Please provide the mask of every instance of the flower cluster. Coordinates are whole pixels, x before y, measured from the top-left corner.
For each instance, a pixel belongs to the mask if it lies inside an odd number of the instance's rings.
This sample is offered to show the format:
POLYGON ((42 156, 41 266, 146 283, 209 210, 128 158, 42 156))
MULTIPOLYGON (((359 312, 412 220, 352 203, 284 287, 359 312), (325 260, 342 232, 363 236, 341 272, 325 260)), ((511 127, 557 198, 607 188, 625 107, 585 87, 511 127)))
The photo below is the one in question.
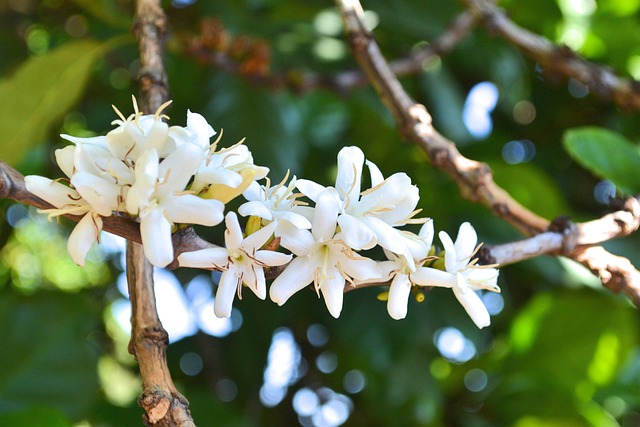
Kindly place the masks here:
POLYGON ((285 177, 279 184, 271 186, 267 168, 254 165, 251 152, 241 143, 219 150, 210 140, 216 133, 201 115, 187 112, 187 127, 168 126, 162 113, 165 104, 153 115, 142 115, 133 102, 135 113, 126 119, 116 108, 120 119, 113 122, 117 127, 104 136, 84 138, 61 135, 74 144, 56 151, 56 160, 67 178, 53 181, 39 176, 26 176, 27 189, 56 207, 46 211, 51 216, 70 214, 83 216, 69 238, 68 250, 75 262, 83 265, 90 245, 98 239, 103 217, 114 215, 128 216, 139 222, 145 254, 152 264, 163 267, 175 260, 171 237, 178 224, 216 225, 225 221, 225 247, 216 247, 179 254, 178 263, 182 266, 222 271, 215 302, 215 314, 220 317, 230 316, 234 298, 246 285, 262 300, 267 296, 265 269, 278 267, 282 270, 269 289, 269 297, 281 306, 296 292, 312 284, 334 317, 338 317, 342 309, 345 286, 390 282, 387 305, 390 316, 395 319, 405 318, 412 287, 449 287, 479 328, 490 324, 489 315, 476 290, 500 291, 497 284, 498 271, 492 266, 479 266, 474 258, 478 235, 469 223, 462 224, 455 242, 443 231, 439 235, 444 251, 444 259, 439 269, 432 245, 434 229, 431 219, 418 217, 419 190, 405 173, 397 173, 385 178, 376 165, 367 160, 359 147, 345 147, 338 153, 338 169, 335 185, 326 187, 309 180, 285 177), (247 201, 238 208, 239 215, 248 218, 244 235, 235 211, 224 214, 225 203, 241 194, 247 201), (383 249, 386 260, 378 261, 365 256, 377 245, 383 249), (369 171, 370 188, 362 189, 364 165, 369 171), (417 234, 405 229, 407 224, 423 224, 417 234), (290 254, 276 251, 279 246, 290 254))
POLYGON ((140 221, 140 230, 146 256, 154 265, 164 267, 174 259, 171 235, 176 224, 196 224, 214 227, 224 219, 224 203, 231 193, 240 194, 253 179, 260 179, 266 176, 268 169, 255 166, 249 150, 241 144, 219 150, 216 143, 210 144, 210 138, 216 133, 201 115, 187 112, 187 127, 169 126, 163 121, 162 111, 168 104, 163 105, 154 115, 144 115, 139 112, 134 98, 135 113, 126 118, 116 109, 120 119, 113 122, 117 127, 104 136, 81 138, 65 135, 60 136, 74 144, 55 151, 56 162, 68 178, 54 181, 40 176, 26 176, 26 188, 55 207, 47 212, 51 217, 66 214, 83 215, 68 241, 68 251, 77 264, 84 265, 86 255, 92 243, 96 241, 102 228, 102 218, 114 215, 128 215, 140 221))

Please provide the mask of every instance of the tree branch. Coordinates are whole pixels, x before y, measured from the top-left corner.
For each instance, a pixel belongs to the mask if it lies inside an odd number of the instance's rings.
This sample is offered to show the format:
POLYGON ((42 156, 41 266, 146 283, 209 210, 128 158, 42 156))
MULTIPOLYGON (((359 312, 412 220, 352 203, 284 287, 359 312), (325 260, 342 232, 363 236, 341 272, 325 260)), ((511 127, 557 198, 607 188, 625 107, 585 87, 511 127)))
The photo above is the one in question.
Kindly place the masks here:
POLYGON ((509 19, 503 11, 489 1, 483 0, 462 0, 468 10, 482 22, 489 33, 499 35, 524 53, 537 61, 548 74, 556 73, 575 79, 588 87, 590 91, 607 100, 611 100, 620 107, 627 109, 640 109, 640 82, 619 77, 608 67, 597 65, 583 59, 568 47, 556 45, 547 39, 522 28, 509 19))
MULTIPOLYGON (((424 106, 417 103, 408 95, 390 69, 371 33, 364 26, 362 8, 358 0, 336 0, 342 16, 350 46, 356 58, 376 89, 381 99, 391 111, 404 137, 420 146, 434 165, 448 173, 456 182, 463 197, 486 206, 498 217, 508 222, 528 236, 535 236, 548 230, 551 225, 548 221, 522 206, 494 182, 488 165, 471 160, 461 155, 453 143, 439 134, 432 124, 430 115, 424 106)), ((571 251, 575 244, 568 245, 562 229, 562 239, 546 234, 529 243, 557 249, 557 245, 566 248, 563 253, 586 266, 601 279, 604 286, 615 292, 625 291, 640 308, 640 273, 624 258, 613 256, 604 250, 586 246, 571 251)), ((531 251, 524 242, 518 249, 520 256, 529 257, 543 252, 531 251)), ((610 236, 610 224, 616 220, 606 215, 596 227, 606 224, 608 230, 600 235, 610 236)), ((635 230, 638 224, 635 219, 635 226, 621 227, 627 230, 635 230)), ((490 250, 484 256, 496 260, 490 250)), ((587 224, 584 231, 593 229, 594 224, 587 224)))
MULTIPOLYGON (((369 83, 367 76, 361 69, 347 70, 332 76, 322 75, 313 72, 292 70, 281 73, 247 73, 243 63, 227 52, 219 50, 220 38, 224 38, 222 24, 216 22, 209 25, 213 30, 207 31, 207 35, 196 36, 184 42, 184 52, 203 63, 223 70, 229 73, 242 76, 254 84, 275 90, 288 89, 298 94, 302 94, 319 89, 328 89, 344 95, 357 88, 369 83)), ((432 43, 411 51, 406 57, 398 58, 389 64, 395 76, 404 76, 421 72, 425 63, 454 49, 459 42, 466 37, 477 21, 476 15, 466 11, 455 17, 444 32, 432 43)))
MULTIPOLYGON (((174 386, 166 361, 166 348, 169 342, 167 333, 159 319, 156 306, 153 276, 153 267, 146 258, 142 244, 137 241, 127 240, 126 263, 129 292, 132 308, 132 329, 129 351, 138 360, 143 389, 137 403, 147 412, 143 417, 145 424, 166 427, 195 427, 189 410, 188 401, 174 386)), ((168 83, 163 61, 163 40, 166 27, 166 18, 158 0, 137 0, 136 7, 134 30, 138 43, 141 64, 139 77, 141 97, 141 110, 147 114, 155 112, 168 98, 168 83)))

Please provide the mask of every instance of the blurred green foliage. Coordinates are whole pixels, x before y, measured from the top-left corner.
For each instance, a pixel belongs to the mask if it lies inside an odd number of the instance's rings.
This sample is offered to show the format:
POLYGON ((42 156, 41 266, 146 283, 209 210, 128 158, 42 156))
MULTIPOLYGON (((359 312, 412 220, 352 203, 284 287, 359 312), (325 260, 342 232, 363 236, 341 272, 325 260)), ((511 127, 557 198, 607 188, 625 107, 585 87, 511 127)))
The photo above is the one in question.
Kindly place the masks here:
MULTIPOLYGON (((411 302, 407 320, 391 321, 374 288, 346 294, 342 317, 334 321, 312 291, 297 294, 282 308, 246 295, 230 322, 209 323, 215 317, 205 302, 217 278, 184 269, 174 272, 187 293, 169 303, 169 310, 192 329, 168 348, 169 363, 178 388, 188 397, 197 425, 253 426, 264 425, 336 425, 341 420, 352 426, 632 426, 640 424, 640 358, 638 314, 626 299, 601 289, 570 261, 544 257, 504 268, 500 276, 501 298, 486 301, 495 313, 490 329, 477 330, 449 291, 429 290, 424 303, 411 302), (269 394, 264 384, 277 367, 282 384, 269 394)), ((169 113, 173 123, 184 124, 187 108, 203 114, 216 129, 224 128, 223 147, 245 137, 257 163, 271 168, 271 178, 278 181, 289 168, 293 174, 328 185, 335 180, 335 156, 342 146, 358 144, 385 175, 406 171, 420 188, 423 213, 434 218, 436 229, 454 233, 461 222, 471 221, 486 244, 510 241, 519 235, 484 209, 461 198, 454 182, 431 167, 420 149, 403 142, 388 112, 368 85, 343 94, 322 88, 301 92, 262 86, 257 79, 213 68, 187 53, 186 46, 198 35, 202 18, 218 18, 228 53, 251 59, 257 40, 265 44, 270 53, 252 66, 268 66, 270 73, 300 77, 312 72, 329 79, 356 66, 342 37, 337 12, 329 2, 281 0, 207 1, 163 1, 169 20, 167 66, 173 103, 169 113), (240 39, 254 47, 241 53, 240 39)), ((513 47, 477 28, 450 53, 401 81, 414 97, 433 113, 435 126, 458 144, 464 155, 491 164, 498 182, 523 204, 548 219, 566 213, 581 221, 603 214, 614 191, 637 192, 637 159, 622 150, 635 152, 640 130, 636 113, 626 112, 590 94, 579 83, 547 74, 513 47), (464 119, 472 89, 484 81, 493 84, 497 102, 478 117, 491 120, 483 133, 472 133, 464 119), (626 142, 594 127, 603 127, 624 135, 626 142)), ((113 241, 92 253, 86 269, 75 267, 64 250, 69 221, 53 224, 7 201, 0 202, 0 339, 3 345, 0 373, 0 426, 141 426, 141 411, 136 405, 137 376, 135 363, 126 353, 126 303, 116 283, 123 266, 113 241)), ((83 136, 106 133, 115 117, 110 104, 130 115, 139 63, 130 27, 134 8, 132 0, 11 0, 0 2, 0 158, 17 166, 21 172, 61 176, 52 159, 53 149, 63 146, 59 133, 83 136)), ((638 1, 509 0, 501 3, 515 22, 554 41, 569 45, 587 58, 614 67, 621 76, 640 77, 638 1)), ((386 58, 398 58, 425 42, 433 41, 462 8, 455 2, 408 0, 389 2, 374 0, 364 3, 386 58)), ((606 245, 618 254, 637 258, 640 245, 636 236, 606 245)), ((222 230, 200 230, 209 240, 220 241, 222 230)), ((159 295, 171 285, 158 283, 159 295)))

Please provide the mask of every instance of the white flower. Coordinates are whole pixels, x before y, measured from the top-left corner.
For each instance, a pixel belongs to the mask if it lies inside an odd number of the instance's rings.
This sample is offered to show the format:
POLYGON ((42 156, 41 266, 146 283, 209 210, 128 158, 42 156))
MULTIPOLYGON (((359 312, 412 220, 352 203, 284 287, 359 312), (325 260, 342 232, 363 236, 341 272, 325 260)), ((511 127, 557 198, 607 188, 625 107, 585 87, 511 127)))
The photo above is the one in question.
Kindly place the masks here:
POLYGON ((383 251, 389 260, 378 262, 381 273, 380 277, 362 281, 358 279, 354 281, 355 286, 366 283, 381 283, 391 281, 388 293, 387 308, 389 315, 394 319, 398 320, 406 317, 408 301, 412 286, 418 285, 422 287, 422 283, 415 283, 413 275, 415 271, 421 269, 423 264, 428 260, 427 256, 432 244, 434 233, 433 220, 428 220, 422 227, 418 235, 404 231, 406 238, 421 249, 414 252, 421 254, 419 258, 407 259, 407 255, 399 255, 387 250, 383 251))
POLYGON ((456 297, 477 326, 481 328, 490 325, 490 316, 481 299, 475 291, 482 289, 500 293, 500 289, 497 285, 498 270, 492 266, 477 266, 477 259, 472 259, 477 249, 477 235, 472 225, 465 221, 460 227, 455 244, 446 232, 440 231, 439 236, 445 251, 445 271, 428 268, 417 269, 412 275, 413 282, 422 286, 439 286, 452 288, 456 297))
POLYGON ((255 180, 263 179, 268 174, 268 168, 255 165, 250 151, 241 141, 233 146, 216 151, 217 141, 208 148, 209 153, 197 171, 191 188, 195 193, 207 198, 214 198, 225 203, 239 195, 255 180))
POLYGON ((337 318, 342 310, 344 289, 346 281, 371 279, 380 276, 380 271, 374 261, 355 254, 342 238, 341 233, 335 234, 341 201, 336 190, 328 187, 317 197, 311 232, 293 227, 291 232, 296 234, 295 238, 288 239, 284 246, 297 256, 274 281, 270 289, 270 298, 279 305, 284 304, 293 294, 313 282, 317 293, 321 292, 331 315, 337 318))
POLYGON ((210 248, 192 252, 182 253, 178 258, 178 262, 182 266, 223 270, 221 276, 214 304, 214 312, 217 317, 230 317, 233 301, 236 291, 241 299, 242 283, 246 284, 261 300, 266 298, 266 285, 263 267, 269 267, 283 265, 291 260, 291 255, 260 249, 273 233, 275 222, 244 238, 235 212, 229 212, 226 217, 225 248, 210 248))
POLYGON ((224 205, 216 200, 208 200, 183 192, 201 161, 202 149, 195 144, 188 143, 180 146, 160 163, 158 153, 153 149, 147 151, 136 161, 135 172, 136 179, 126 195, 126 209, 130 214, 140 216, 140 230, 146 256, 153 265, 164 267, 173 260, 173 248, 171 239, 172 225, 176 223, 184 223, 214 226, 222 221, 224 205))
POLYGON ((160 158, 165 158, 184 143, 193 143, 204 149, 208 148, 210 138, 216 133, 213 129, 200 114, 187 112, 187 127, 175 126, 170 127, 162 120, 169 118, 161 112, 171 104, 170 100, 158 108, 155 114, 144 115, 139 111, 135 97, 133 97, 134 114, 126 118, 117 108, 113 107, 120 119, 111 123, 118 126, 108 133, 104 139, 108 148, 115 157, 121 160, 135 163, 146 151, 155 149, 160 158))
MULTIPOLYGON (((394 227, 410 223, 417 223, 426 221, 411 219, 418 212, 415 208, 419 199, 418 188, 411 184, 411 179, 404 173, 396 173, 385 180, 375 164, 367 162, 371 176, 372 188, 360 193, 362 168, 365 161, 363 152, 358 147, 345 147, 338 153, 338 170, 335 186, 341 200, 340 214, 338 221, 345 242, 353 249, 371 249, 377 244, 397 254, 404 254, 411 263, 414 257, 418 258, 420 254, 409 254, 410 249, 402 233, 394 227)), ((299 190, 313 201, 317 202, 318 195, 326 188, 314 182, 301 179, 296 183, 299 190)))
POLYGON ((97 241, 102 227, 102 220, 100 216, 78 193, 75 189, 41 176, 26 176, 25 183, 27 190, 54 206, 57 209, 47 209, 40 212, 48 213, 50 217, 67 214, 83 216, 71 233, 67 245, 68 252, 76 264, 83 266, 88 252, 92 244, 97 241))
POLYGON ((239 207, 238 212, 243 216, 255 216, 269 222, 276 222, 277 224, 274 233, 276 237, 279 237, 286 242, 290 235, 295 239, 295 234, 291 235, 288 231, 291 226, 300 229, 310 229, 312 225, 308 218, 312 218, 313 214, 313 209, 304 205, 305 203, 295 200, 299 194, 293 192, 297 179, 293 177, 288 186, 284 186, 289 173, 278 185, 271 187, 269 178, 267 178, 267 185, 263 186, 254 181, 249 186, 242 194, 248 201, 239 207))
POLYGON ((118 185, 131 185, 134 180, 134 173, 132 168, 121 159, 117 158, 109 151, 105 136, 86 138, 80 138, 62 134, 61 137, 75 144, 55 151, 57 163, 66 175, 71 178, 76 172, 84 172, 92 174, 118 185))

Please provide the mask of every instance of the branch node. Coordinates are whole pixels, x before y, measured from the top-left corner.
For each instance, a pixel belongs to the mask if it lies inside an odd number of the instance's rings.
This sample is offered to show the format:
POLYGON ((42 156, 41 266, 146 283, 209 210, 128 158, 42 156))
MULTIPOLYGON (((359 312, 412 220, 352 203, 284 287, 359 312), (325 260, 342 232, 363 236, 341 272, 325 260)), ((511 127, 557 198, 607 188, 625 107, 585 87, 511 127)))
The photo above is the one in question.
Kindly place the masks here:
POLYGON ((145 424, 152 425, 157 423, 164 418, 167 414, 171 405, 171 398, 162 390, 157 390, 143 393, 138 400, 138 405, 146 410, 145 424))

